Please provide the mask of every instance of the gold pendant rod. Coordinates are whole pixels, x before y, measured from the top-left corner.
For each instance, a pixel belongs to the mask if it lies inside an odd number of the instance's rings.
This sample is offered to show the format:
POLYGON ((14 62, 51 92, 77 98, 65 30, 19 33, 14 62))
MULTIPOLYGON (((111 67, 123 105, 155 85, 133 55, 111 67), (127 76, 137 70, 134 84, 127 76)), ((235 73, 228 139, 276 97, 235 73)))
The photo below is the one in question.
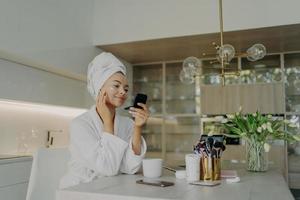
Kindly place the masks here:
MULTIPOLYGON (((219 0, 219 13, 220 29, 220 46, 222 49, 223 45, 223 17, 222 4, 222 0, 219 0)), ((222 81, 222 85, 225 86, 225 78, 224 67, 225 69, 224 63, 224 59, 222 55, 221 58, 221 73, 222 81)))
POLYGON ((220 45, 222 48, 223 44, 223 17, 222 4, 222 0, 219 0, 219 13, 220 27, 220 45))

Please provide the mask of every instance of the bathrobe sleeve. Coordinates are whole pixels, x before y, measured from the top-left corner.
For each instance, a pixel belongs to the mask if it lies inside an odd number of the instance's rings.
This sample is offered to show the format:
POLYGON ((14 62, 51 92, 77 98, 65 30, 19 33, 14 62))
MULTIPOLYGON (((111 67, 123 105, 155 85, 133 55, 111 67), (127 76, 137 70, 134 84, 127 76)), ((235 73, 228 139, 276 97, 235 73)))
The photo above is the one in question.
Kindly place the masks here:
POLYGON ((97 137, 95 131, 89 124, 81 120, 74 120, 71 124, 71 142, 75 150, 77 155, 87 167, 95 172, 100 175, 106 176, 110 176, 118 174, 123 157, 128 148, 128 143, 120 138, 113 135, 109 133, 105 132, 100 133, 101 137, 97 137))
POLYGON ((140 155, 135 155, 135 154, 132 147, 132 137, 134 130, 134 124, 132 120, 128 120, 127 125, 128 123, 127 133, 128 131, 128 138, 129 144, 125 153, 122 161, 120 170, 122 173, 133 174, 137 172, 140 168, 142 163, 142 159, 146 156, 145 155, 147 148, 146 143, 143 137, 141 139, 142 144, 141 145, 141 151, 140 155))

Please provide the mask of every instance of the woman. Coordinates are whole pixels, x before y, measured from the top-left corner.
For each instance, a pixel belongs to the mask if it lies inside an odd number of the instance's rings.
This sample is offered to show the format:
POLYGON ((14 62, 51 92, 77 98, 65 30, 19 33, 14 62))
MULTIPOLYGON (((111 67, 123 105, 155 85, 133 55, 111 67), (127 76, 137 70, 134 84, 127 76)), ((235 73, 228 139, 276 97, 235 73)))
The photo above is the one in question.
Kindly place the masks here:
POLYGON ((126 101, 128 94, 128 83, 126 77, 126 68, 118 59, 111 54, 104 52, 99 55, 89 64, 88 71, 88 90, 97 103, 90 110, 76 118, 71 122, 70 133, 70 145, 71 159, 68 172, 62 179, 60 183, 60 188, 64 188, 76 185, 82 182, 88 182, 92 180, 96 177, 117 175, 120 172, 130 174, 136 173, 140 167, 141 163, 146 151, 146 144, 141 134, 142 127, 146 122, 149 116, 149 113, 146 105, 140 103, 141 109, 131 107, 129 112, 134 117, 134 121, 126 117, 122 117, 116 113, 116 108, 121 106, 126 101))

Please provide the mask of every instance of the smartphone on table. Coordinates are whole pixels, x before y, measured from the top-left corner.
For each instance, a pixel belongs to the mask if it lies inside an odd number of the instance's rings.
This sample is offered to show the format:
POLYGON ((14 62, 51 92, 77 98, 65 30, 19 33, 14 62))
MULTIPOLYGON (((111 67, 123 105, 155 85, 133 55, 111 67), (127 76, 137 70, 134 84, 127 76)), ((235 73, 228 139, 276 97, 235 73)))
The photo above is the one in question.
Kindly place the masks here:
POLYGON ((131 107, 139 108, 143 108, 137 104, 140 103, 146 104, 147 100, 147 96, 146 94, 138 93, 135 98, 134 101, 134 102, 133 106, 130 106, 123 109, 127 110, 131 107))
POLYGON ((137 180, 136 183, 138 184, 142 184, 154 186, 164 187, 173 186, 174 184, 175 183, 166 181, 158 180, 151 180, 139 179, 141 180, 137 180))

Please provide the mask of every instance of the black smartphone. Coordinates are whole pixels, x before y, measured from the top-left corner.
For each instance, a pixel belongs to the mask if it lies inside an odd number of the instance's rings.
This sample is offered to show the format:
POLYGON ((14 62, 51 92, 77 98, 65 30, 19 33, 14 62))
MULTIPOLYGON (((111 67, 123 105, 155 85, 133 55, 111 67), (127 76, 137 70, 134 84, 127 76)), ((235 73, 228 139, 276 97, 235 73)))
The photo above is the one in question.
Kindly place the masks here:
POLYGON ((139 179, 141 180, 137 180, 136 183, 138 184, 142 184, 149 185, 153 186, 166 187, 174 185, 174 183, 172 182, 157 180, 149 180, 139 179))
POLYGON ((135 98, 134 101, 134 102, 133 106, 130 106, 123 109, 127 110, 131 107, 139 108, 143 108, 137 104, 140 103, 146 104, 147 100, 147 96, 146 94, 138 93, 135 98))

